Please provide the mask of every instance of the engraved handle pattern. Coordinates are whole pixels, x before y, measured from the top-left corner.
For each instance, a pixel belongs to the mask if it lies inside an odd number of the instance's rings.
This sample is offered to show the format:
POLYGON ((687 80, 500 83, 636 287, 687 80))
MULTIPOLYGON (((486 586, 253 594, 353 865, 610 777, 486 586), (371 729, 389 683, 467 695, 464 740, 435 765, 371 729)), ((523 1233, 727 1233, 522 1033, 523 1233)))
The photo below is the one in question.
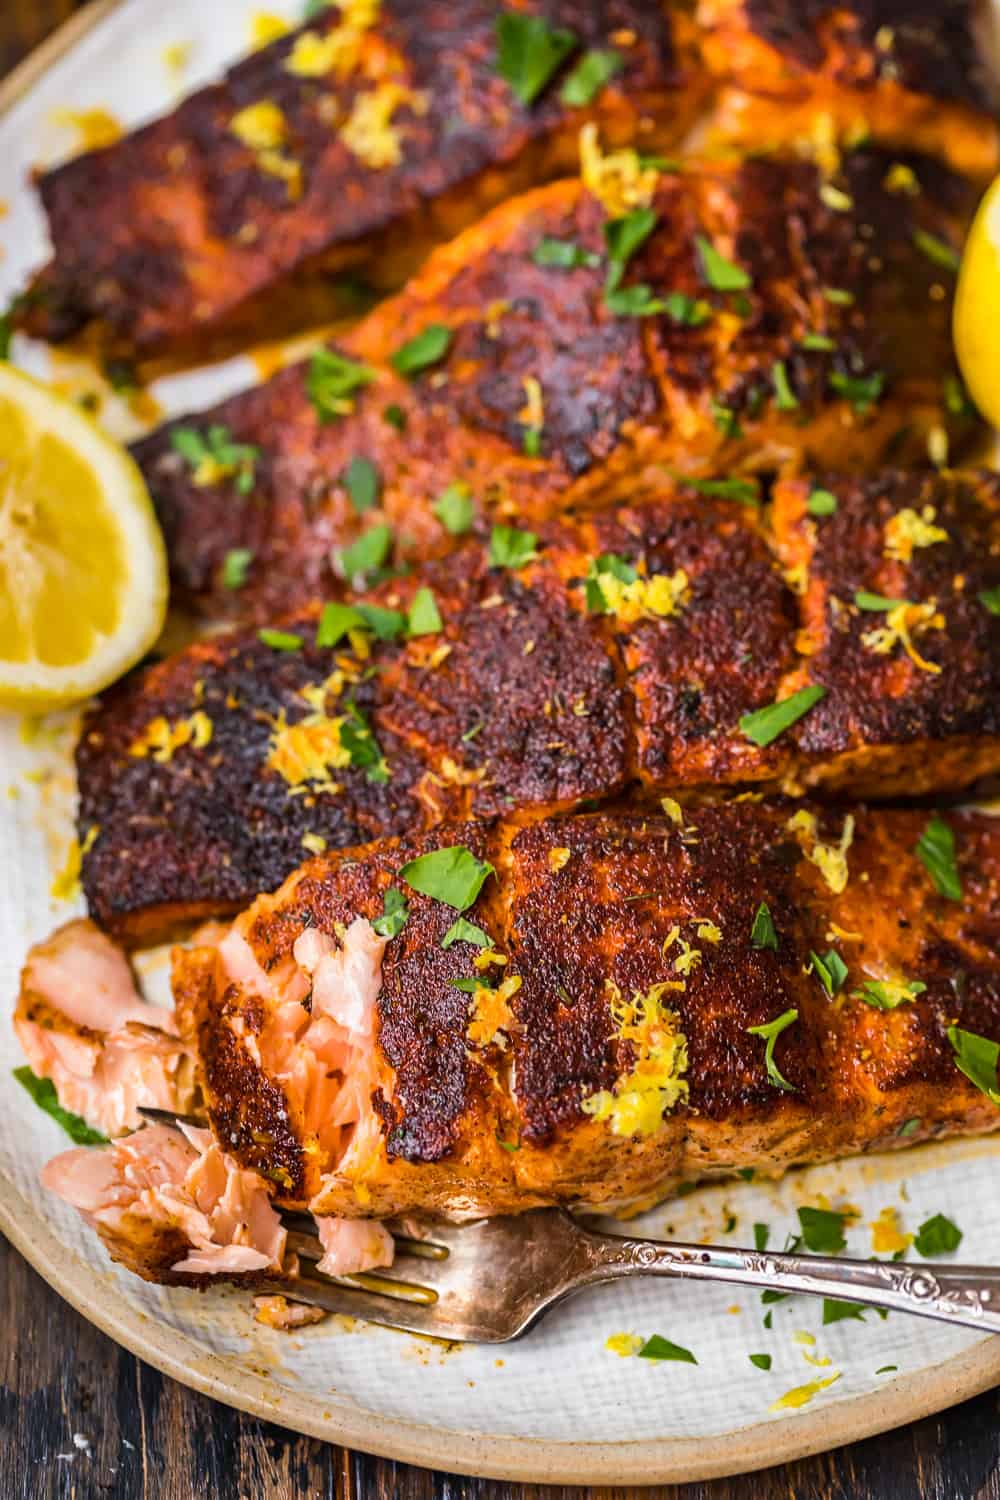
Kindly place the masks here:
POLYGON ((1000 1268, 981 1266, 910 1265, 901 1262, 863 1261, 842 1258, 674 1244, 584 1232, 588 1250, 573 1285, 591 1284, 628 1275, 664 1275, 755 1286, 782 1292, 816 1295, 925 1316, 992 1333, 1000 1333, 1000 1268))

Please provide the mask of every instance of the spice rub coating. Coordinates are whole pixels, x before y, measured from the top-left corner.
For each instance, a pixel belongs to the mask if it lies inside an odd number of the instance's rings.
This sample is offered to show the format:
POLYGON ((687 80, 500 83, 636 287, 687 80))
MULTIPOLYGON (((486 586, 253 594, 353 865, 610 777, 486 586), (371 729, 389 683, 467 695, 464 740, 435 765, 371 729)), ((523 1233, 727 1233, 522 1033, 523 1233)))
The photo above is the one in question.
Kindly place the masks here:
POLYGON ((478 1215, 566 1202, 605 1206, 654 1200, 679 1182, 765 1165, 770 1169, 998 1126, 997 1105, 958 1071, 956 1026, 990 1043, 1000 1040, 1000 835, 994 818, 971 812, 941 814, 954 840, 960 900, 942 897, 915 850, 930 816, 926 811, 803 808, 780 802, 716 805, 686 812, 684 821, 620 812, 519 823, 449 825, 419 837, 316 858, 236 921, 260 979, 234 977, 217 949, 175 951, 174 990, 200 1034, 211 1116, 240 1162, 265 1173, 280 1159, 288 1201, 311 1201, 314 1211, 379 1216, 412 1210, 478 1215), (295 1136, 293 1109, 277 1135, 255 1115, 258 1092, 282 1087, 255 1046, 299 975, 293 948, 303 932, 338 933, 359 917, 376 920, 391 886, 405 890, 409 919, 383 950, 368 1114, 340 1159, 295 1136), (455 909, 409 888, 400 869, 417 854, 457 844, 495 867, 467 915, 489 937, 488 951, 463 940, 441 947, 455 909), (845 972, 830 995, 813 958, 833 948, 845 972), (780 1020, 769 1068, 763 1037, 748 1030, 780 1020), (754 940, 762 901, 770 916, 774 941, 754 940), (843 867, 814 859, 816 848, 842 847, 843 867))
POLYGON ((690 126, 707 92, 707 75, 693 57, 691 22, 652 0, 616 0, 603 4, 534 0, 519 9, 573 33, 577 45, 535 100, 524 104, 498 69, 496 26, 505 8, 495 0, 354 0, 321 9, 308 23, 237 63, 220 82, 190 95, 177 109, 105 149, 78 157, 38 178, 55 254, 32 284, 19 314, 21 326, 37 336, 60 342, 86 329, 104 353, 120 358, 187 360, 270 333, 321 322, 346 311, 340 284, 352 272, 381 289, 400 286, 430 250, 507 196, 572 170, 580 124, 593 118, 610 141, 621 145, 641 132, 645 150, 671 149, 690 126), (589 50, 616 51, 618 69, 582 108, 561 103, 559 89, 589 50))
POLYGON ((723 135, 755 149, 797 141, 829 156, 841 142, 865 137, 938 156, 972 175, 987 177, 997 170, 997 86, 986 61, 987 7, 974 0, 741 0, 699 0, 705 62, 720 83, 716 122, 723 135))
POLYGON ((526 525, 642 491, 663 469, 698 474, 777 469, 786 463, 865 470, 882 459, 926 461, 928 433, 955 452, 980 429, 954 396, 950 320, 955 256, 973 197, 969 185, 931 161, 910 160, 920 193, 897 191, 891 173, 895 158, 873 150, 848 155, 832 180, 809 162, 762 159, 692 163, 650 186, 653 227, 621 272, 625 298, 653 298, 648 316, 629 315, 607 299, 606 207, 578 181, 557 182, 499 208, 435 254, 402 294, 367 315, 339 351, 366 370, 333 408, 322 396, 323 365, 308 360, 198 416, 173 421, 135 446, 165 533, 176 595, 212 615, 262 619, 335 587, 341 549, 374 527, 389 526, 396 559, 418 560, 452 545, 433 504, 451 484, 464 484, 481 514, 526 525), (249 464, 204 465, 179 450, 216 431, 246 452, 249 464), (376 491, 354 504, 346 481, 357 459, 375 466, 376 491), (390 363, 414 339, 426 340, 419 367, 402 376, 390 363), (241 588, 224 588, 228 555, 251 554, 241 588), (543 265, 554 241, 582 265, 543 265))
POLYGON ((827 475, 782 483, 770 510, 669 485, 655 501, 547 524, 536 536, 473 533, 452 554, 354 598, 366 615, 317 605, 282 621, 277 637, 248 628, 212 638, 132 675, 105 695, 85 721, 77 753, 84 888, 93 917, 127 942, 147 940, 188 919, 234 910, 283 881, 309 850, 340 847, 460 818, 531 817, 638 789, 649 798, 743 787, 822 787, 884 797, 956 790, 999 768, 1000 615, 990 604, 1000 587, 1000 483, 994 475, 888 473, 865 480, 827 475), (756 744, 740 721, 809 687, 823 696, 769 744, 756 744), (860 592, 898 596, 915 614, 858 608, 860 592), (505 538, 528 554, 500 567, 494 550, 505 538), (833 513, 811 514, 818 493, 833 513), (435 613, 420 623, 417 604, 435 613))

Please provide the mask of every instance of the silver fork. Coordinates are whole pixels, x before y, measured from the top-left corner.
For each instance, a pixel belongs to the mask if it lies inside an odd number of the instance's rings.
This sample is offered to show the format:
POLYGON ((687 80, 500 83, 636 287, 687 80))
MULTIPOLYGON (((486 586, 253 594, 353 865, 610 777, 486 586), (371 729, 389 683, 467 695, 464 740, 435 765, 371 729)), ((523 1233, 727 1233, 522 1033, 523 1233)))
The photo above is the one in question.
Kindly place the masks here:
MULTIPOLYGON (((989 1333, 1000 1333, 1000 1267, 902 1263, 666 1242, 603 1233, 582 1225, 561 1209, 541 1209, 514 1216, 483 1219, 457 1225, 437 1221, 414 1227, 388 1223, 396 1248, 391 1269, 330 1278, 314 1268, 324 1252, 308 1215, 283 1212, 289 1247, 308 1268, 297 1278, 267 1278, 254 1283, 254 1291, 279 1294, 330 1312, 355 1317, 399 1330, 460 1342, 504 1343, 522 1336, 550 1309, 578 1290, 630 1276, 663 1276, 761 1287, 772 1292, 805 1294, 914 1314, 989 1333)), ((202 1120, 142 1107, 139 1112, 152 1123, 205 1124, 202 1120)))

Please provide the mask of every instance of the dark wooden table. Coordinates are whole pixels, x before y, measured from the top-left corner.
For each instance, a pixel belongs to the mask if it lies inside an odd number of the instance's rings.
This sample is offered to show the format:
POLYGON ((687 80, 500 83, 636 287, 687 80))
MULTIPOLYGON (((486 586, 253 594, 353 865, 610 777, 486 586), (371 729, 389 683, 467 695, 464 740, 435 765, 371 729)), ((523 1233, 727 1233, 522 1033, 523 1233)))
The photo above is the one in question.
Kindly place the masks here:
MULTIPOLYGON (((265 1500, 570 1500, 608 1500, 647 1496, 659 1500, 1000 1500, 1000 1393, 992 1392, 936 1417, 819 1458, 736 1479, 653 1490, 557 1489, 451 1477, 353 1453, 296 1435, 221 1406, 174 1383, 112 1343, 62 1302, 0 1237, 0 1500, 265 1500), (88 1442, 89 1448, 74 1445, 75 1433, 88 1442)), ((74 0, 0 0, 0 75, 77 8, 74 0)))

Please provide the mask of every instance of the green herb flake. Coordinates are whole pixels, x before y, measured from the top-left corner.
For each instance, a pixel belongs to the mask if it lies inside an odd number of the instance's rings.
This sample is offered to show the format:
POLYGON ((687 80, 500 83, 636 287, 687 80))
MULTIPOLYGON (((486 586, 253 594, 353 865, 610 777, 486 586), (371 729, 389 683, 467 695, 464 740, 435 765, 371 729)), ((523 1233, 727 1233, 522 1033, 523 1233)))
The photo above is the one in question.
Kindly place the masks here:
POLYGON ((798 1009, 790 1008, 768 1023, 753 1027, 746 1028, 749 1034, 766 1040, 765 1061, 768 1077, 773 1086, 785 1092, 794 1092, 796 1088, 783 1077, 774 1060, 775 1043, 782 1032, 798 1020, 798 1009))
POLYGON ((888 612, 907 604, 906 600, 884 596, 867 591, 859 590, 854 595, 855 606, 862 611, 871 612, 888 612))
POLYGON ((617 317, 645 317, 669 312, 669 305, 667 300, 655 296, 648 285, 642 283, 628 287, 608 289, 605 294, 605 305, 610 312, 617 317))
POLYGON ((383 410, 383 417, 386 422, 399 432, 405 431, 407 424, 406 414, 401 406, 396 403, 391 403, 383 410))
POLYGON ((1000 586, 980 592, 978 596, 979 601, 991 614, 1000 616, 1000 586))
POLYGON ((604 225, 604 233, 610 265, 608 285, 610 289, 617 285, 628 262, 653 231, 659 217, 652 208, 639 208, 624 216, 606 221, 604 225))
POLYGON ((524 566, 537 555, 536 547, 537 537, 535 533, 506 526, 493 526, 491 534, 488 559, 490 567, 501 567, 509 569, 518 569, 524 566))
POLYGON ((698 1364, 697 1360, 691 1351, 659 1335, 652 1335, 646 1341, 638 1352, 638 1357, 658 1361, 671 1361, 698 1364))
MULTIPOLYGON (((767 1290, 761 1293, 761 1301, 762 1305, 776 1304, 789 1299, 792 1294, 773 1290, 767 1290)), ((765 1319, 765 1326, 772 1326, 765 1319)))
POLYGON ((854 294, 846 289, 831 287, 823 287, 822 292, 824 299, 833 305, 846 306, 852 306, 856 299, 854 294))
POLYGON ((850 1320, 864 1321, 864 1307, 856 1303, 835 1299, 823 1298, 822 1325, 827 1326, 843 1321, 850 1320))
POLYGON ((739 1169, 736 1174, 741 1180, 749 1182, 754 1180, 755 1174, 755 1169, 751 1167, 739 1169))
POLYGON ((855 992, 855 996, 871 1007, 883 1011, 892 1011, 904 1004, 909 1003, 926 990, 926 986, 921 980, 904 980, 896 982, 866 980, 859 991, 855 992))
POLYGON ((238 548, 227 552, 224 559, 221 574, 222 587, 230 591, 240 590, 245 584, 249 569, 253 561, 254 554, 250 549, 238 548))
POLYGON ((623 67, 624 61, 621 55, 613 50, 594 49, 586 52, 568 75, 559 92, 560 101, 570 107, 579 107, 589 105, 596 95, 623 67))
POLYGON ((601 264, 600 255, 585 250, 574 242, 545 236, 538 244, 532 253, 532 260, 539 267, 560 269, 595 268, 601 264))
POLYGON ((10 361, 11 347, 14 329, 10 313, 9 311, 0 316, 0 361, 10 361))
POLYGON ((913 1242, 917 1254, 926 1259, 932 1259, 944 1254, 954 1253, 958 1249, 964 1234, 953 1221, 940 1214, 936 1214, 921 1223, 913 1242))
POLYGON ((715 290, 722 292, 744 291, 752 287, 752 280, 749 274, 741 267, 727 260, 709 239, 703 235, 697 233, 695 240, 702 273, 707 284, 715 290))
POLYGON ((763 1327, 770 1331, 773 1326, 773 1310, 769 1310, 763 1318, 763 1327))
POLYGON ((333 349, 318 348, 312 354, 306 376, 306 389, 308 397, 321 423, 328 423, 350 413, 354 408, 353 396, 356 391, 378 379, 377 370, 347 358, 333 349))
POLYGON ((917 249, 935 264, 954 272, 958 271, 960 264, 960 254, 949 243, 926 231, 918 228, 913 231, 913 242, 917 249))
POLYGON ((388 525, 382 524, 371 528, 361 534, 353 543, 338 554, 339 565, 344 575, 349 581, 363 579, 383 566, 389 554, 392 543, 392 531, 388 525))
POLYGON ((756 1222, 753 1224, 754 1246, 756 1251, 760 1253, 764 1252, 767 1248, 770 1237, 770 1226, 762 1222, 756 1222))
POLYGON ((865 376, 852 375, 833 370, 828 377, 830 387, 835 393, 851 403, 859 414, 863 414, 879 401, 884 391, 885 377, 883 372, 877 371, 865 376))
POLYGON ((916 846, 916 853, 927 870, 938 893, 950 900, 961 901, 963 897, 962 885, 957 865, 955 837, 952 829, 941 817, 934 815, 927 823, 916 846))
POLYGON ((468 942, 480 948, 490 947, 492 941, 482 928, 460 916, 449 929, 441 943, 442 949, 449 949, 456 941, 468 942))
POLYGON ((903 1122, 899 1128, 897 1133, 900 1138, 907 1138, 918 1132, 921 1128, 922 1122, 921 1118, 917 1117, 913 1117, 903 1122))
POLYGON ((497 49, 497 70, 523 104, 531 104, 539 95, 563 62, 579 43, 576 35, 571 30, 551 27, 543 18, 505 10, 496 20, 497 49))
POLYGON ((828 490, 820 488, 814 488, 809 495, 806 506, 807 512, 814 517, 824 517, 837 513, 838 503, 836 496, 828 490))
POLYGON ((737 440, 743 435, 737 413, 713 396, 710 399, 710 409, 713 421, 716 427, 726 440, 737 440))
POLYGON ((434 503, 433 508, 434 514, 449 534, 458 536, 467 533, 472 527, 475 515, 475 508, 469 488, 463 483, 457 482, 448 486, 434 503))
POLYGON ((825 696, 825 687, 815 684, 802 689, 787 698, 741 717, 739 727, 744 736, 760 748, 765 748, 801 718, 825 696))
POLYGON ((600 584, 601 575, 606 574, 625 584, 634 582, 638 576, 637 569, 625 559, 613 553, 608 553, 590 561, 585 582, 585 599, 588 610, 593 613, 603 613, 607 611, 607 601, 600 584))
POLYGON ((799 347, 804 351, 813 352, 833 352, 836 348, 836 341, 827 335, 815 333, 808 333, 801 338, 799 347))
POLYGON ((393 939, 401 932, 409 917, 409 906, 402 891, 393 886, 386 890, 383 906, 383 913, 372 922, 373 929, 380 936, 387 939, 393 939))
POLYGON ((322 648, 333 648, 347 634, 353 630, 369 631, 380 640, 396 639, 405 629, 405 618, 400 612, 366 604, 351 606, 332 601, 324 606, 317 628, 315 645, 322 648))
POLYGON ((378 471, 371 461, 363 457, 355 457, 350 462, 343 474, 343 482, 355 511, 362 513, 376 506, 380 495, 381 483, 378 471))
POLYGON ((998 1078, 998 1058, 1000 1054, 1000 1044, 956 1026, 950 1026, 946 1032, 953 1050, 958 1069, 995 1104, 1000 1106, 1000 1082, 998 1078))
POLYGON ((217 482, 215 470, 218 478, 231 478, 238 493, 248 495, 254 487, 256 466, 261 451, 258 447, 234 442, 230 428, 222 424, 213 424, 204 432, 185 426, 174 428, 170 435, 171 445, 195 471, 195 484, 200 483, 197 470, 204 469, 206 486, 217 482))
POLYGON ((450 906, 461 912, 469 908, 474 902, 487 878, 495 873, 493 865, 477 859, 466 846, 455 845, 433 851, 420 856, 404 865, 399 872, 401 878, 415 890, 450 906))
POLYGON ((31 1096, 35 1104, 59 1124, 75 1143, 81 1146, 107 1144, 108 1137, 89 1126, 83 1118, 65 1109, 60 1105, 55 1087, 50 1079, 38 1077, 27 1065, 13 1069, 13 1076, 31 1096))
POLYGON ((451 343, 452 331, 442 324, 431 323, 397 349, 390 357, 390 362, 398 374, 410 377, 439 362, 445 355, 451 343))
POLYGON ((838 952, 832 948, 822 955, 810 950, 809 959, 809 967, 819 980, 828 998, 832 999, 842 987, 848 975, 848 967, 838 952))
POLYGON ((897 1372, 899 1367, 893 1363, 879 1367, 875 1372, 876 1375, 880 1375, 884 1374, 897 1372))
POLYGON ((785 411, 797 409, 800 404, 793 391, 790 384, 785 361, 778 361, 772 367, 772 383, 775 395, 775 405, 777 409, 785 411))
POLYGON ((522 450, 528 457, 539 457, 541 449, 541 428, 534 426, 529 426, 524 429, 522 436, 522 450))
POLYGON ((341 744, 348 754, 352 766, 365 770, 367 781, 377 784, 386 784, 390 778, 390 772, 374 735, 364 714, 354 702, 350 702, 339 730, 341 744))
POLYGON ((520 1141, 510 1142, 504 1140, 497 1134, 495 1138, 498 1145, 507 1152, 515 1152, 521 1150, 521 1145, 520 1141))
POLYGON ((751 1364, 757 1368, 764 1371, 769 1371, 772 1366, 772 1356, 768 1353, 752 1353, 748 1357, 751 1364))
POLYGON ((292 652, 300 650, 303 644, 303 638, 298 634, 265 627, 258 630, 258 638, 271 649, 279 651, 292 652))
POLYGON ((809 1251, 819 1254, 834 1254, 846 1248, 844 1230, 847 1214, 813 1207, 804 1207, 797 1210, 803 1244, 809 1251))
POLYGON ((705 497, 732 500, 756 508, 760 502, 760 492, 756 481, 740 479, 698 479, 673 471, 670 475, 679 483, 705 497))
POLYGON ((778 938, 769 907, 766 902, 761 901, 754 916, 750 936, 751 947, 758 950, 778 950, 778 938))
POLYGON ((674 322, 682 326, 699 327, 709 321, 712 315, 711 306, 703 299, 695 298, 673 290, 662 300, 662 306, 656 310, 661 311, 674 322))
POLYGON ((438 633, 443 629, 443 622, 432 590, 428 587, 422 587, 415 593, 407 615, 407 635, 411 638, 438 633))

